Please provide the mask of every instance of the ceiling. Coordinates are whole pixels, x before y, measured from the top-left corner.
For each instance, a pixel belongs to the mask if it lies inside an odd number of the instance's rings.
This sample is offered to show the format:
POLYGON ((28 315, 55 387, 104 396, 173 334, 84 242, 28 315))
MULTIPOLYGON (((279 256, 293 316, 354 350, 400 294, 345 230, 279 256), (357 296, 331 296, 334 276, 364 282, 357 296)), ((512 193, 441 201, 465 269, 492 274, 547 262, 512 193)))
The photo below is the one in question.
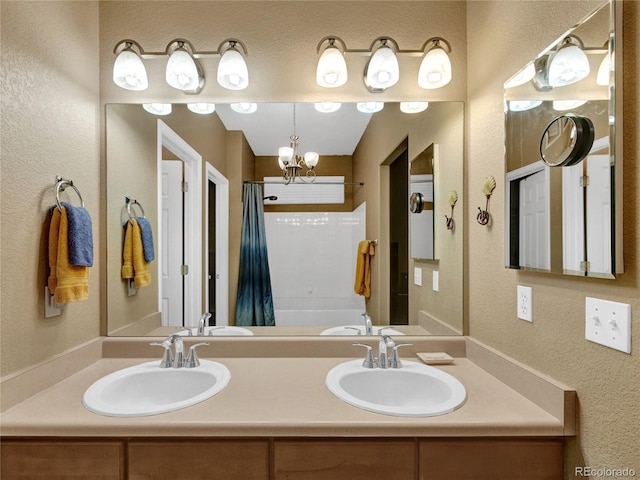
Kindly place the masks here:
POLYGON ((334 113, 321 113, 316 110, 313 103, 259 103, 256 112, 249 114, 236 113, 226 104, 216 105, 216 112, 227 130, 242 130, 246 138, 256 156, 277 156, 279 147, 289 145, 291 135, 295 134, 299 136, 298 154, 303 154, 308 151, 313 151, 323 155, 352 155, 370 120, 371 114, 359 112, 355 103, 345 103, 334 113), (294 109, 295 111, 295 129, 294 126, 294 109))

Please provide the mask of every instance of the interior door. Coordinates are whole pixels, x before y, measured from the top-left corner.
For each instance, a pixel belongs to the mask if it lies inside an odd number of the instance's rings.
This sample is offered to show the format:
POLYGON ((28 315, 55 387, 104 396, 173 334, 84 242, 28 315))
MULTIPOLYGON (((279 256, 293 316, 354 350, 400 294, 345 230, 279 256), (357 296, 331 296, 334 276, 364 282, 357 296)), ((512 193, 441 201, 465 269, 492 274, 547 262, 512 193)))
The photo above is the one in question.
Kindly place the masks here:
POLYGON ((612 260, 611 215, 611 171, 609 155, 590 155, 586 159, 588 182, 586 193, 586 211, 587 259, 589 263, 589 270, 595 272, 611 273, 612 260))
POLYGON ((409 222, 409 172, 408 151, 404 150, 390 165, 389 199, 390 203, 389 213, 390 239, 390 324, 406 324, 408 318, 409 284, 408 280, 409 246, 409 236, 408 232, 409 222))
POLYGON ((162 248, 162 270, 161 274, 162 282, 162 326, 183 326, 184 298, 182 269, 183 261, 184 238, 183 229, 183 194, 182 190, 183 172, 183 162, 179 160, 162 160, 162 218, 161 222, 162 248))
POLYGON ((548 187, 545 180, 545 174, 544 170, 526 177, 519 182, 520 198, 519 212, 520 216, 519 225, 519 266, 544 269, 550 269, 550 258, 549 245, 550 241, 548 201, 548 187))

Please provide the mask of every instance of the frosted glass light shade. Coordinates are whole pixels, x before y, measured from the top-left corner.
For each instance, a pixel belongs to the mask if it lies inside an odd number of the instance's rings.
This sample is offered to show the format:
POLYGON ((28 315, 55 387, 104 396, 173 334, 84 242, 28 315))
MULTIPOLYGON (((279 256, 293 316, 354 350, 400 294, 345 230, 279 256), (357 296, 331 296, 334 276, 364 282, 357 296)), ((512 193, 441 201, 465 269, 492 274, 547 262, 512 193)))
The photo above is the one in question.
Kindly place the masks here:
POLYGON ((505 88, 511 88, 522 85, 530 81, 534 78, 536 72, 535 67, 533 63, 529 63, 528 65, 508 80, 504 85, 505 88))
POLYGON ((590 72, 590 68, 588 59, 585 53, 578 45, 568 44, 560 48, 551 59, 549 66, 548 73, 549 85, 553 87, 557 87, 569 85, 577 82, 585 78, 590 72))
POLYGON ((428 102, 421 102, 415 101, 417 102, 400 102, 400 110, 404 113, 408 113, 410 114, 422 112, 428 108, 428 102))
POLYGON ((359 102, 356 106, 357 110, 363 113, 374 113, 378 112, 382 110, 384 106, 384 102, 359 102))
POLYGON ((140 56, 130 48, 126 48, 119 53, 114 63, 113 74, 113 79, 114 83, 124 89, 136 91, 141 91, 148 88, 148 80, 146 70, 140 56))
POLYGON ((331 113, 336 111, 340 109, 341 107, 341 103, 331 102, 322 102, 320 103, 315 103, 314 106, 317 111, 323 113, 331 113))
POLYGON ((600 65, 597 73, 596 82, 598 85, 605 86, 609 86, 611 63, 611 59, 615 57, 608 52, 603 59, 600 65))
POLYGON ((588 100, 554 100, 552 104, 554 110, 558 111, 562 111, 571 110, 579 107, 585 104, 588 100))
POLYGON ((166 70, 166 80, 169 85, 179 90, 186 91, 198 89, 199 83, 199 77, 197 67, 194 59, 186 50, 179 48, 172 52, 168 60, 166 70))
POLYGON ((427 52, 422 61, 419 69, 418 78, 418 84, 421 88, 428 89, 432 89, 439 88, 449 83, 452 77, 451 63, 448 55, 443 48, 436 46, 427 52))
POLYGON ((155 115, 169 115, 172 111, 172 104, 152 103, 150 104, 143 104, 144 110, 155 115))
POLYGON ((322 53, 318 62, 316 73, 316 81, 319 86, 327 88, 334 88, 344 85, 347 81, 348 75, 346 62, 342 53, 336 46, 329 46, 322 53))
POLYGON ((318 163, 319 158, 319 154, 315 152, 306 152, 304 156, 304 160, 306 165, 310 168, 314 168, 318 163))
POLYGON ((399 64, 395 53, 390 47, 383 45, 374 52, 367 66, 366 79, 366 83, 370 88, 379 89, 385 89, 397 84, 399 77, 399 64))
POLYGON ((539 106, 542 104, 542 100, 513 100, 508 102, 509 110, 515 112, 519 112, 523 111, 530 110, 539 106))
POLYGON ((215 110, 215 104, 211 103, 190 103, 186 106, 191 112, 199 114, 212 114, 215 110))
POLYGON ((240 102, 242 103, 231 103, 230 108, 237 113, 249 114, 257 111, 257 103, 240 102))
POLYGON ((249 81, 248 69, 245 61, 242 55, 233 47, 225 51, 222 56, 218 65, 217 74, 217 82, 223 87, 230 90, 242 90, 248 87, 249 81))
POLYGON ((280 147, 279 150, 279 162, 280 160, 285 166, 289 164, 291 161, 293 157, 293 148, 289 147, 280 147))

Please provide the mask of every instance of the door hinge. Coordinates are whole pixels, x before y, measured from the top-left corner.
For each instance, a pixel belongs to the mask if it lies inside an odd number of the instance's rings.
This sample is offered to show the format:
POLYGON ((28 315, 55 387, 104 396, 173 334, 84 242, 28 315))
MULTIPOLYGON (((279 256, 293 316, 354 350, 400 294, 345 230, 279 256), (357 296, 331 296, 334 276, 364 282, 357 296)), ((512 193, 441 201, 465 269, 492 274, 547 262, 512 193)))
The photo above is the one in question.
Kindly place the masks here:
POLYGON ((182 181, 182 186, 181 184, 182 190, 182 192, 186 193, 187 191, 188 193, 188 182, 184 181, 182 181))
POLYGON ((590 264, 590 262, 588 261, 581 261, 580 263, 580 267, 581 271, 585 272, 589 272, 590 264))
POLYGON ((589 184, 589 177, 585 175, 580 177, 580 186, 583 187, 587 187, 589 184))
POLYGON ((184 276, 188 275, 188 265, 181 265, 181 275, 184 276))

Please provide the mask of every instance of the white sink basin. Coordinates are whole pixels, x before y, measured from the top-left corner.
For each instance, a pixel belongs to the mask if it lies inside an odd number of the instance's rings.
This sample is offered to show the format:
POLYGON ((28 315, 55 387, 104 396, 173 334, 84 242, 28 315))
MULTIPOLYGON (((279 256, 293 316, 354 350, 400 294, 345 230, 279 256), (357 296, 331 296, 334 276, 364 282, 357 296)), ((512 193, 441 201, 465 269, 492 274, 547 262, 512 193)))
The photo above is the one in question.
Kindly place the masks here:
MULTIPOLYGON (((213 326, 209 327, 205 327, 205 336, 252 336, 255 334, 250 330, 242 327, 230 326, 213 326)), ((177 333, 183 336, 188 336, 190 331, 192 336, 197 336, 197 328, 190 328, 192 329, 184 330, 177 333)))
MULTIPOLYGON (((356 325, 350 325, 346 326, 339 326, 326 329, 321 332, 321 335, 365 335, 365 327, 356 325)), ((379 327, 373 326, 373 335, 380 335, 380 333, 387 335, 405 335, 399 331, 389 327, 379 327)))
POLYGON ((333 368, 326 377, 326 387, 342 401, 362 409, 377 413, 397 416, 412 417, 434 416, 449 413, 462 405, 466 399, 466 389, 456 378, 442 371, 424 364, 403 360, 403 368, 397 369, 363 368, 361 359, 343 363, 333 368))
POLYGON ((159 368, 159 361, 148 362, 111 373, 92 384, 83 395, 83 405, 89 410, 98 414, 117 417, 133 417, 159 414, 178 410, 206 400, 224 389, 231 378, 229 370, 223 365, 215 361, 200 360, 201 365, 194 368, 159 368))

